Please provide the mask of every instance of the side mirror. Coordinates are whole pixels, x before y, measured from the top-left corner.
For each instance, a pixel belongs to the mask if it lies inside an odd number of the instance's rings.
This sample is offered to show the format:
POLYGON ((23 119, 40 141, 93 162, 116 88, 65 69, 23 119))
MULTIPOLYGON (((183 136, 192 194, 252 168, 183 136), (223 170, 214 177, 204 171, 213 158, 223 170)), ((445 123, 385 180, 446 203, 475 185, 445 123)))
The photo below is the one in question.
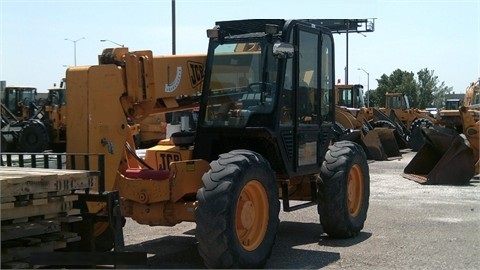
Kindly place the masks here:
POLYGON ((276 42, 273 47, 273 55, 277 58, 281 59, 292 58, 294 54, 294 48, 293 44, 281 42, 276 42))

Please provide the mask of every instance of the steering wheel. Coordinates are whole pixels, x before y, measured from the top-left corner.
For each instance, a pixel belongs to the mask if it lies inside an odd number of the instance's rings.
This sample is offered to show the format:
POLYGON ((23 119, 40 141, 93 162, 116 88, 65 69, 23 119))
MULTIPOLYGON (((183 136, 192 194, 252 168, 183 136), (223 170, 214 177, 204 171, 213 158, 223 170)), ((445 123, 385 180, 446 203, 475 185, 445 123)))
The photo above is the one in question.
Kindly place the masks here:
POLYGON ((273 88, 274 84, 269 82, 265 82, 261 81, 262 82, 256 82, 250 83, 247 87, 248 92, 258 93, 262 91, 263 88, 265 90, 263 91, 269 94, 273 88))

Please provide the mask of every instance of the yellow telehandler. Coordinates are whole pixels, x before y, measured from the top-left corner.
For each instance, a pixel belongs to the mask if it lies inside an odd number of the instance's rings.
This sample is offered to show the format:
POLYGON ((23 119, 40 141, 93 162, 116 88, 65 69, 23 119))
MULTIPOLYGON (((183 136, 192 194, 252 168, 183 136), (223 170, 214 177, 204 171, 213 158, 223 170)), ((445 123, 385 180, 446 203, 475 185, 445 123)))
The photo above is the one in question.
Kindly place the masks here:
MULTIPOLYGON (((141 224, 171 226, 185 221, 196 222, 196 234, 199 252, 208 268, 261 268, 270 256, 279 223, 280 201, 285 212, 316 205, 323 231, 332 237, 346 238, 356 236, 363 228, 369 206, 370 180, 366 155, 361 146, 351 141, 334 141, 335 108, 334 99, 334 45, 331 30, 322 26, 321 20, 256 19, 217 22, 215 27, 208 30, 209 43, 205 69, 200 68, 201 61, 192 55, 184 56, 156 57, 149 51, 129 52, 127 48, 106 49, 99 57, 99 65, 70 67, 66 73, 69 114, 67 121, 67 153, 101 153, 105 155, 105 190, 118 190, 121 200, 121 214, 141 224), (180 127, 175 126, 170 138, 147 150, 144 159, 137 156, 127 120, 140 121, 152 113, 171 112, 198 107, 198 120, 194 129, 188 124, 190 117, 181 117, 180 127), (194 91, 182 92, 181 83, 191 84, 194 91), (308 84, 301 82, 302 74, 311 74, 308 84), (304 203, 291 205, 292 200, 304 203)), ((95 223, 95 246, 108 250, 114 240, 107 229, 109 224, 104 221, 95 223)), ((83 208, 91 213, 105 212, 105 204, 89 203, 83 208)), ((95 169, 95 161, 76 160, 77 167, 83 164, 85 168, 95 169)))

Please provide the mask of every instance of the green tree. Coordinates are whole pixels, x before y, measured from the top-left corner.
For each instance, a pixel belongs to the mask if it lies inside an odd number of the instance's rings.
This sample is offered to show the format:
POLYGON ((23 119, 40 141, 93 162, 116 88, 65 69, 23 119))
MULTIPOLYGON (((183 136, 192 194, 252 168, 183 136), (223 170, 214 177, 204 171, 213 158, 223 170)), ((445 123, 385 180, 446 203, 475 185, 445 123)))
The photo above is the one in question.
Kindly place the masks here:
POLYGON ((438 77, 434 75, 434 71, 424 68, 417 72, 417 81, 413 72, 403 71, 399 69, 394 70, 390 75, 383 74, 379 80, 377 78, 378 88, 369 92, 371 106, 381 107, 385 105, 385 93, 390 92, 403 93, 408 96, 410 107, 415 108, 421 108, 434 107, 438 108, 442 107, 447 94, 451 93, 452 87, 446 86, 444 82, 439 82, 438 77))
POLYGON ((439 108, 444 107, 445 103, 446 95, 451 93, 453 91, 453 87, 446 86, 444 82, 441 82, 440 85, 435 88, 434 93, 433 107, 439 108))
POLYGON ((419 102, 418 107, 421 108, 434 107, 438 108, 443 106, 446 94, 448 94, 452 91, 452 87, 446 86, 444 82, 439 83, 438 76, 435 76, 433 70, 428 70, 426 67, 417 73, 418 78, 419 102))
POLYGON ((438 77, 434 75, 434 70, 429 71, 427 68, 425 68, 417 72, 418 80, 418 108, 425 108, 433 106, 434 94, 435 89, 438 82, 438 77))
POLYGON ((418 102, 417 85, 413 72, 408 72, 397 69, 389 76, 383 74, 380 79, 377 79, 378 86, 375 93, 372 97, 375 106, 385 106, 385 95, 387 92, 402 93, 406 94, 408 97, 410 102, 410 106, 416 106, 418 102))

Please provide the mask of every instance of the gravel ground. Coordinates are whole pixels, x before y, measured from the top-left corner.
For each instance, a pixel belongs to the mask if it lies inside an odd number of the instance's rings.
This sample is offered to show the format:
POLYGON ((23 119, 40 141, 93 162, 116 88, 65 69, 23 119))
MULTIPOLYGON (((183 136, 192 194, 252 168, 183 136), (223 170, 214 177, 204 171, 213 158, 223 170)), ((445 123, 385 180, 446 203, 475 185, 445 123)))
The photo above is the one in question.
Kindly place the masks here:
MULTIPOLYGON (((280 212, 280 225, 272 255, 265 268, 276 269, 336 269, 340 268, 357 269, 480 269, 480 182, 477 177, 471 180, 468 186, 435 186, 421 185, 402 177, 403 168, 408 164, 415 153, 404 152, 402 159, 370 163, 371 191, 369 211, 365 227, 358 237, 350 239, 330 239, 323 233, 315 206, 293 212, 280 212)), ((146 225, 140 225, 128 218, 124 231, 126 250, 131 251, 140 251, 148 253, 147 265, 135 266, 137 268, 166 269, 179 268, 205 268, 197 251, 194 223, 182 223, 173 227, 150 227, 146 225)))

